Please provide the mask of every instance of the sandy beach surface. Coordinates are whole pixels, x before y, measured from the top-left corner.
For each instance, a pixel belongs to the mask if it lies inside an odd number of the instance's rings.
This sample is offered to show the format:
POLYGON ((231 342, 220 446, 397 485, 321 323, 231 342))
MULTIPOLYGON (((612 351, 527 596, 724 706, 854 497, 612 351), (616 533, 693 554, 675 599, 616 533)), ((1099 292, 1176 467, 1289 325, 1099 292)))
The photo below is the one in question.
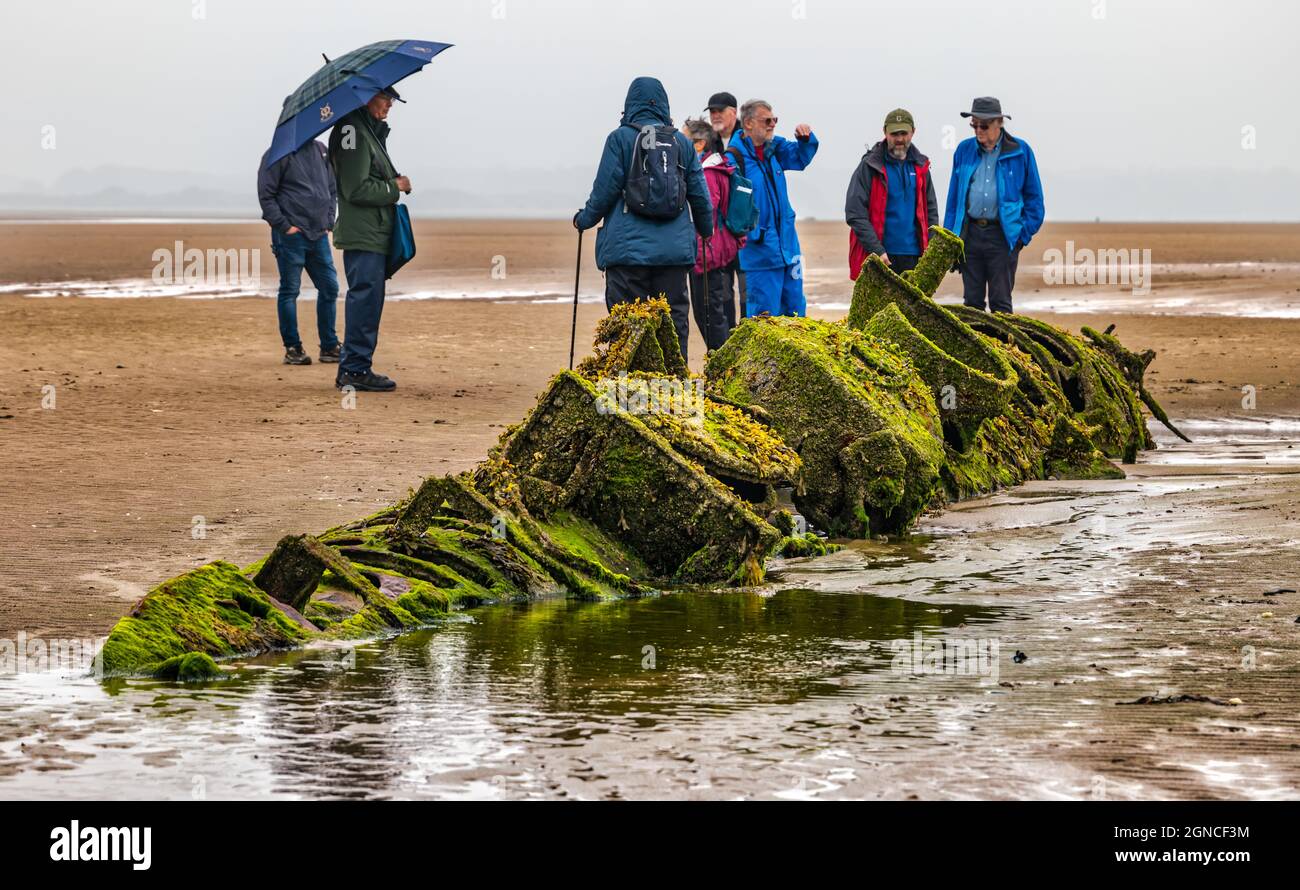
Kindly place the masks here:
MULTIPOLYGON (((199 222, 159 223, 2 223, 0 426, 7 458, 2 475, 0 633, 82 634, 103 632, 152 584, 214 558, 251 561, 286 533, 321 529, 390 503, 427 475, 461 471, 480 461, 506 425, 521 418, 551 374, 568 364, 573 229, 555 222, 420 221, 420 257, 390 285, 400 295, 386 305, 376 367, 400 382, 395 394, 364 394, 347 410, 332 385, 334 365, 282 366, 273 300, 266 297, 205 298, 199 285, 185 297, 129 298, 149 281, 153 250, 181 243, 206 250, 265 246, 264 225, 199 222), (91 281, 115 298, 36 295, 86 292, 91 281), (476 299, 399 297, 433 291, 472 294, 476 299), (505 257, 506 279, 491 278, 493 257, 505 257)), ((1227 294, 1282 313, 1300 305, 1300 226, 1083 225, 1047 227, 1041 248, 1088 245, 1150 247, 1156 260, 1181 271, 1154 274, 1150 296, 1135 298, 1124 288, 1046 286, 1025 256, 1017 289, 1018 303, 1049 296, 1094 312, 1032 314, 1070 329, 1114 323, 1126 345, 1158 351, 1147 381, 1175 419, 1237 419, 1245 425, 1300 415, 1300 318, 1197 315, 1196 301, 1217 302, 1227 294), (1159 314, 1133 312, 1130 302, 1188 299, 1192 303, 1159 314), (1254 387, 1255 407, 1243 408, 1245 386, 1254 387)), ((841 318, 851 290, 835 269, 845 228, 837 223, 801 225, 809 263, 810 314, 841 318)), ((577 336, 580 357, 603 310, 600 273, 587 256, 577 336)), ((299 327, 314 355, 314 303, 309 281, 299 304, 299 327)), ((262 291, 274 292, 274 259, 263 251, 262 291)), ((701 366, 702 342, 692 329, 692 366, 701 366)), ((959 276, 950 275, 940 299, 959 293, 959 276)))
MULTIPOLYGON (((391 503, 426 476, 466 470, 527 410, 549 377, 568 363, 573 230, 554 222, 420 222, 420 258, 398 278, 384 316, 376 367, 400 383, 392 394, 361 394, 349 408, 332 385, 335 365, 283 366, 275 319, 273 258, 263 251, 261 296, 214 296, 209 288, 166 285, 150 292, 153 249, 172 247, 266 248, 264 226, 199 221, 179 223, 0 223, 0 438, 6 455, 0 475, 0 635, 100 636, 154 584, 213 559, 251 562, 285 534, 317 531, 391 503), (490 276, 504 257, 506 278, 490 276)), ((1002 678, 1019 706, 977 722, 1008 758, 1030 742, 1071 766, 1037 778, 1011 775, 996 795, 1086 796, 1088 779, 1106 758, 1112 796, 1286 796, 1300 786, 1297 694, 1297 550, 1300 544, 1300 392, 1300 226, 1056 225, 1047 227, 1021 264, 1016 301, 1035 316, 1070 329, 1114 323, 1125 345, 1159 352, 1147 378, 1153 393, 1198 442, 1184 447, 1168 436, 1118 483, 1040 483, 963 504, 924 520, 920 532, 961 541, 967 565, 915 570, 953 574, 943 593, 961 600, 964 577, 1008 574, 1014 589, 970 589, 966 601, 1027 609, 1020 633, 1033 655, 1016 676, 1002 678), (1041 251, 1074 245, 1152 249, 1151 293, 1135 295, 1132 287, 1047 285, 1042 275, 1041 251), (1071 701, 1128 699, 1163 688, 1245 702, 1189 723, 1172 720, 1175 705, 1109 709, 1083 733, 1066 731, 1071 701), (1018 737, 1015 720, 1053 728, 1030 740, 1018 737), (1178 773, 1161 777, 1173 750, 1180 751, 1178 773), (1247 646, 1260 669, 1237 670, 1247 646)), ((810 315, 841 318, 849 297, 841 224, 801 223, 809 267, 810 315)), ((865 783, 856 794, 943 796, 986 779, 961 776, 951 758, 979 741, 969 733, 949 748, 947 767, 911 770, 907 786, 865 783)), ((577 328, 579 357, 604 311, 599 274, 587 256, 577 328)), ((777 585, 815 588, 837 565, 834 561, 778 570, 777 585)), ((306 297, 299 305, 299 327, 313 356, 314 306, 306 297)), ((926 725, 947 725, 938 705, 921 713, 926 725)), ((702 343, 692 331, 692 366, 701 366, 702 343)), ((950 275, 939 297, 952 300, 960 283, 950 275)), ((862 559, 860 546, 840 559, 862 559)))

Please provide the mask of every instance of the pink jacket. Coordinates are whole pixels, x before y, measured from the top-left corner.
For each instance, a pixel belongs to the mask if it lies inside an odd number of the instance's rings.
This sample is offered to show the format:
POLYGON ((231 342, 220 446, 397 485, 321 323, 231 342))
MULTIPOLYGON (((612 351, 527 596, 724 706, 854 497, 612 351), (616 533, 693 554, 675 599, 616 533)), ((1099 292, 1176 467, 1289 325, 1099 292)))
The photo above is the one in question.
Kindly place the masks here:
MULTIPOLYGON (((732 234, 722 221, 725 216, 728 203, 731 173, 735 169, 726 158, 716 152, 701 161, 713 208, 714 232, 708 244, 708 266, 710 270, 721 268, 734 260, 745 241, 744 237, 732 234)), ((704 240, 697 235, 697 260, 694 273, 703 274, 704 240)))

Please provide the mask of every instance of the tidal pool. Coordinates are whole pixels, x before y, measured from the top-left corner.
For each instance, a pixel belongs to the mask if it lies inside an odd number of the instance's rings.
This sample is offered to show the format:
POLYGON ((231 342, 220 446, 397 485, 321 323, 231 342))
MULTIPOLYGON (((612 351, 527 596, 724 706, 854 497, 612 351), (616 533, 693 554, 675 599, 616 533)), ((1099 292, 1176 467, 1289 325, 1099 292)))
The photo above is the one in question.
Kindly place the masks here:
POLYGON ((591 796, 669 793, 684 780, 698 787, 690 762, 708 749, 747 753, 756 777, 765 762, 780 762, 813 741, 818 724, 835 719, 851 725, 850 704, 874 675, 891 674, 891 639, 931 638, 964 624, 970 630, 998 619, 1004 610, 970 606, 943 606, 864 593, 787 589, 769 592, 687 592, 603 604, 559 600, 476 609, 425 631, 354 647, 322 648, 251 660, 216 682, 188 687, 145 680, 90 681, 42 674, 0 677, 0 797, 517 797, 583 793, 571 783, 608 779, 591 764, 616 748, 662 753, 689 739, 665 764, 680 764, 679 776, 661 771, 593 791, 591 796))

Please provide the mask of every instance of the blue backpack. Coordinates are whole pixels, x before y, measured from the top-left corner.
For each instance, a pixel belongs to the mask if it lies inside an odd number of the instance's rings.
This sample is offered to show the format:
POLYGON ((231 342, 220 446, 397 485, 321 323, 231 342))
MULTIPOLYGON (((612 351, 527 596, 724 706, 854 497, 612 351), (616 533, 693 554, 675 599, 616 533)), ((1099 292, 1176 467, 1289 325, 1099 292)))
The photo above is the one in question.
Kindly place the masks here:
POLYGON ((685 210, 687 199, 687 186, 676 130, 668 126, 654 127, 648 124, 643 127, 625 124, 638 131, 623 193, 625 205, 631 212, 653 219, 675 219, 685 210))
POLYGON ((735 169, 731 174, 727 209, 723 223, 730 232, 738 237, 746 235, 758 224, 759 212, 754 198, 753 183, 744 175, 745 165, 744 160, 738 149, 729 148, 726 153, 733 158, 735 169))

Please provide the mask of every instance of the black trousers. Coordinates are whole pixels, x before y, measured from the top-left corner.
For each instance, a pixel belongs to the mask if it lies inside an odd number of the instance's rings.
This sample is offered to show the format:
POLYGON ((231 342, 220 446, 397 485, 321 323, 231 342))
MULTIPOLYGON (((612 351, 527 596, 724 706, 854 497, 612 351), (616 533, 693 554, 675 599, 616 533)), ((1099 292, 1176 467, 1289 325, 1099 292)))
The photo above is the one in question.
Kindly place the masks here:
POLYGON ((732 291, 732 274, 725 268, 710 269, 708 275, 708 301, 706 306, 704 290, 704 275, 692 272, 690 276, 691 303, 696 325, 705 342, 707 351, 717 349, 725 342, 734 326, 734 295, 732 291), (728 321, 727 306, 731 307, 732 321, 728 321))
POLYGON ((965 305, 982 310, 986 309, 986 291, 988 308, 996 312, 1013 313, 1012 294, 1021 245, 1017 245, 1014 251, 1008 251, 1007 243, 1000 223, 996 220, 984 227, 969 218, 964 226, 965 257, 961 266, 965 305))
POLYGON ((610 266, 605 270, 606 282, 606 308, 611 311, 615 305, 648 298, 655 298, 662 294, 666 297, 678 337, 683 359, 687 357, 690 305, 687 280, 690 266, 610 266))
POLYGON ((890 264, 890 269, 895 273, 900 275, 915 268, 920 260, 920 255, 901 255, 889 254, 890 264))

